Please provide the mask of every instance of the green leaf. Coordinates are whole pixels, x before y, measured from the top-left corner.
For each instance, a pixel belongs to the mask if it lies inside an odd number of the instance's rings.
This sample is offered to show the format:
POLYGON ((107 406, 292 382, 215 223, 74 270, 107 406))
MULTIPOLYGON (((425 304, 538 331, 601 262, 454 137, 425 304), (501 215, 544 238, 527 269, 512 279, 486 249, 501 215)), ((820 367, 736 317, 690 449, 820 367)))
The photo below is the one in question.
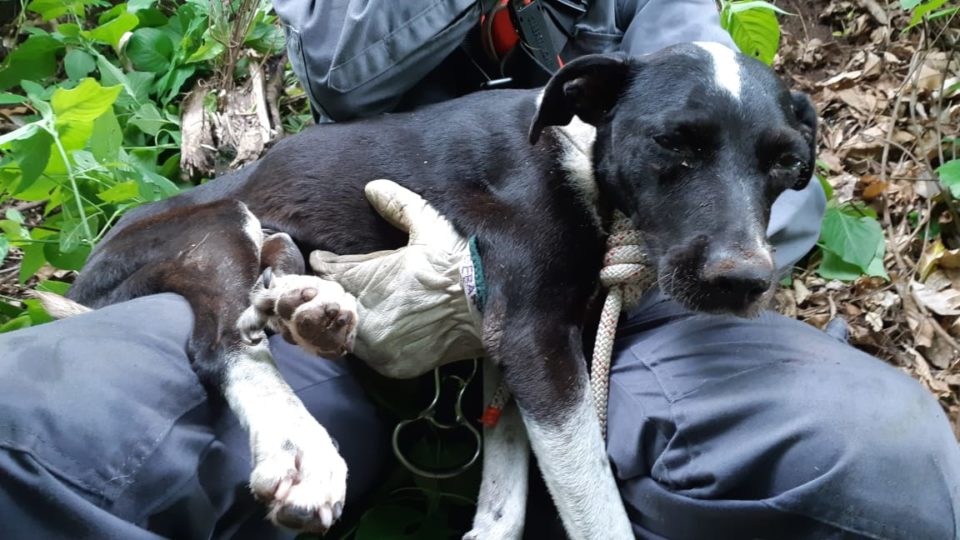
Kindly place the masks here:
POLYGON ((94 29, 83 33, 84 36, 91 40, 108 44, 117 49, 119 48, 119 43, 123 35, 137 27, 139 23, 137 16, 131 13, 122 13, 117 17, 94 29))
POLYGON ((156 0, 130 0, 127 4, 127 9, 131 12, 135 12, 147 9, 152 7, 156 0))
POLYGON ((140 197, 140 192, 138 183, 134 181, 129 181, 117 184, 97 194, 98 197, 105 202, 112 203, 124 202, 140 197))
POLYGON ((117 161, 121 146, 123 142, 123 133, 115 115, 112 110, 108 110, 94 121, 94 125, 92 134, 89 145, 91 151, 98 161, 103 162, 117 161))
POLYGON ((0 105, 17 104, 23 103, 27 100, 26 97, 15 94, 4 92, 0 92, 0 105))
POLYGON ((126 46, 125 53, 138 70, 156 73, 162 73, 168 70, 173 54, 174 46, 172 40, 163 32, 155 28, 140 28, 134 32, 126 46))
POLYGON ((942 183, 949 189, 954 198, 960 199, 960 159, 955 159, 946 162, 936 169, 942 183))
POLYGON ((178 68, 170 72, 157 83, 158 89, 158 93, 164 93, 162 100, 165 105, 173 100, 178 94, 183 84, 195 73, 196 69, 195 64, 178 68))
POLYGON ((900 4, 902 9, 907 10, 911 10, 921 3, 922 0, 900 0, 900 4))
POLYGON ((0 263, 4 262, 6 257, 9 252, 10 245, 9 241, 5 235, 0 235, 0 263))
POLYGON ((0 147, 13 141, 27 139, 34 136, 37 132, 42 130, 39 122, 33 122, 35 123, 26 124, 15 130, 0 136, 0 147))
POLYGON ((882 228, 877 220, 868 216, 858 217, 850 215, 836 208, 829 208, 824 216, 820 238, 820 243, 824 250, 829 251, 838 256, 844 261, 857 267, 865 273, 878 251, 882 251, 884 244, 884 238, 882 228))
POLYGON ((67 14, 78 15, 83 15, 85 2, 82 0, 32 0, 27 6, 27 10, 39 14, 45 22, 67 14))
POLYGON ((185 63, 207 62, 219 56, 223 53, 224 49, 223 45, 220 43, 211 39, 207 39, 202 43, 203 44, 186 59, 185 63))
POLYGON ((738 48, 744 53, 757 58, 767 64, 772 64, 780 39, 780 27, 774 11, 768 7, 754 7, 750 9, 735 9, 736 4, 730 4, 730 9, 722 16, 723 26, 730 34, 738 48))
POLYGON ((4 323, 0 328, 0 333, 3 333, 30 327, 31 325, 31 317, 28 315, 22 315, 4 323))
POLYGON ((67 294, 71 284, 55 280, 45 280, 37 284, 36 289, 40 291, 51 292, 63 296, 67 294))
MULTIPOLYGON (((44 254, 44 244, 40 243, 29 243, 22 247, 23 254, 20 265, 19 278, 20 284, 24 284, 29 279, 46 263, 46 258, 44 254)), ((51 231, 35 228, 31 233, 31 237, 37 240, 41 240, 48 239, 56 234, 51 231)))
POLYGON ((5 90, 19 83, 23 80, 42 81, 55 74, 58 66, 56 53, 65 47, 62 43, 49 34, 39 34, 32 36, 11 52, 7 57, 0 72, 0 90, 5 90))
POLYGON ((12 144, 13 154, 20 166, 21 172, 21 180, 13 191, 21 191, 29 188, 40 176, 46 168, 50 158, 53 139, 47 131, 41 129, 32 137, 16 141, 12 144))
POLYGON ((90 54, 83 50, 74 48, 69 51, 64 58, 64 67, 67 75, 70 79, 77 80, 84 78, 92 71, 96 68, 96 61, 90 54))
POLYGON ((23 224, 25 220, 21 212, 15 208, 11 207, 6 210, 5 215, 6 219, 18 224, 23 224))
POLYGON ((108 87, 103 87, 95 79, 87 78, 82 81, 72 90, 57 89, 51 98, 51 105, 56 118, 56 128, 62 144, 66 150, 74 150, 83 148, 92 134, 94 121, 111 107, 122 89, 120 85, 108 87))
POLYGON ((938 9, 945 4, 947 0, 930 0, 920 5, 915 7, 912 15, 911 20, 906 29, 910 29, 923 21, 924 17, 931 12, 938 9))
POLYGON ((159 109, 153 103, 146 103, 131 117, 128 123, 135 126, 145 133, 152 136, 156 136, 164 126, 169 123, 162 115, 159 109))

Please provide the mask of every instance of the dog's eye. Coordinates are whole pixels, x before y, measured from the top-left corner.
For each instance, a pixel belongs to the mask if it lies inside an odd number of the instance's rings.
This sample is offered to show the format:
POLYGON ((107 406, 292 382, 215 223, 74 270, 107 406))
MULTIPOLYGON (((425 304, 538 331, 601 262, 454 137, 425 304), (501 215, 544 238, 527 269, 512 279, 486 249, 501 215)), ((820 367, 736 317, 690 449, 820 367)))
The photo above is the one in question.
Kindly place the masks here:
POLYGON ((674 133, 654 136, 653 140, 661 147, 672 152, 688 154, 703 152, 702 145, 694 139, 682 133, 676 132, 674 133))
POLYGON ((803 168, 804 163, 798 156, 791 154, 784 154, 778 158, 774 165, 777 168, 790 170, 794 171, 803 168))

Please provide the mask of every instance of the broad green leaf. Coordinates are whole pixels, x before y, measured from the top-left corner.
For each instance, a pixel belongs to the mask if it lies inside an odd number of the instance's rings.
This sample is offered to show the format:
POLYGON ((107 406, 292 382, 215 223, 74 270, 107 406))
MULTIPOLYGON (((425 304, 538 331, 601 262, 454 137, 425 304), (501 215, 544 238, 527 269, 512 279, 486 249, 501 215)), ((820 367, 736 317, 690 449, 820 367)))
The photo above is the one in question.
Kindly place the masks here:
MULTIPOLYGON (((43 248, 45 244, 41 243, 29 243, 22 247, 23 255, 21 261, 19 275, 19 283, 23 284, 37 272, 43 265, 46 261, 43 248)), ((31 231, 31 237, 36 240, 48 240, 57 233, 44 229, 36 228, 31 231)))
POLYGON ((139 20, 136 15, 129 13, 122 13, 117 17, 94 29, 82 34, 89 39, 111 45, 116 49, 119 48, 119 43, 123 35, 137 27, 139 20))
POLYGON ((21 172, 21 180, 13 191, 21 191, 27 189, 38 179, 45 169, 50 159, 53 139, 47 131, 41 130, 29 138, 16 141, 12 144, 13 154, 20 166, 21 172))
POLYGON ((113 111, 108 110, 94 121, 94 125, 92 134, 89 145, 91 151, 98 161, 105 162, 114 161, 118 159, 120 149, 123 142, 123 134, 121 128, 113 111))
POLYGON ((27 6, 27 10, 39 14, 45 22, 67 14, 78 15, 83 15, 84 11, 84 4, 89 3, 82 0, 32 0, 27 6))
POLYGON ((142 97, 139 96, 137 90, 128 77, 122 70, 110 62, 107 58, 97 52, 97 65, 100 72, 102 82, 108 86, 121 85, 126 95, 133 101, 138 103, 146 98, 145 92, 142 97))
POLYGON ((64 48, 62 43, 49 34, 32 35, 8 55, 0 72, 0 90, 4 90, 18 84, 23 80, 41 81, 55 74, 58 66, 56 58, 56 53, 64 48))
POLYGON ((936 169, 942 183, 949 188, 954 198, 960 199, 960 159, 955 159, 944 163, 936 169))
POLYGON ((97 22, 101 25, 105 24, 110 21, 115 19, 128 12, 127 6, 125 2, 119 2, 121 3, 116 3, 109 9, 103 11, 97 15, 97 22))
MULTIPOLYGON (((72 251, 61 251, 57 244, 44 244, 44 254, 50 264, 57 268, 68 270, 74 270, 79 271, 88 258, 91 250, 91 246, 71 243, 72 251)), ((67 238, 79 237, 80 232, 71 235, 67 235, 67 238)), ((60 237, 63 238, 63 232, 60 237)))
POLYGON ((139 184, 134 181, 129 181, 117 184, 97 194, 98 197, 105 202, 112 203, 123 202, 138 198, 140 194, 139 184))
POLYGON ((31 325, 31 317, 28 315, 22 315, 4 323, 0 328, 0 333, 4 333, 30 327, 31 325))
POLYGON ((780 27, 774 11, 764 7, 736 11, 732 9, 722 17, 724 28, 728 30, 736 45, 743 53, 757 58, 767 64, 772 64, 780 39, 780 27))
POLYGON ((902 9, 907 10, 911 10, 921 3, 922 0, 900 0, 900 5, 902 9))
POLYGON ((5 235, 0 234, 0 263, 4 262, 6 257, 9 252, 10 245, 9 241, 5 235))
POLYGON ((0 92, 0 105, 15 104, 19 104, 24 102, 27 100, 26 97, 20 95, 4 92, 0 92))
POLYGON ((156 0, 130 0, 127 4, 127 9, 131 12, 135 12, 147 9, 152 7, 156 0))
POLYGON ((36 289, 41 291, 50 292, 61 295, 62 296, 67 294, 71 284, 55 280, 45 280, 37 284, 36 289))
POLYGON ((906 29, 911 28, 922 22, 923 18, 933 11, 938 9, 945 4, 947 0, 930 0, 914 8, 910 22, 906 29))
POLYGON ((145 103, 128 121, 128 123, 137 127, 145 133, 152 136, 156 136, 167 122, 154 104, 150 103, 145 103))
POLYGON ((22 222, 18 222, 10 219, 0 220, 0 229, 8 240, 15 241, 26 241, 30 239, 29 232, 22 224, 22 222))
POLYGON ((208 39, 203 42, 201 46, 188 57, 185 62, 188 63, 207 62, 219 56, 224 52, 224 48, 222 44, 211 39, 208 39))
POLYGON ((824 250, 829 251, 865 272, 878 251, 884 247, 884 238, 881 226, 877 220, 868 216, 860 217, 851 216, 836 208, 829 208, 824 217, 821 230, 820 244, 824 250))
POLYGON ((23 224, 25 220, 23 215, 18 209, 11 207, 6 210, 5 215, 6 219, 18 224, 23 224))
POLYGON ((178 68, 176 70, 169 72, 167 77, 158 82, 158 87, 162 87, 162 89, 158 88, 158 93, 165 92, 162 99, 164 104, 168 104, 178 95, 183 84, 195 73, 196 69, 195 64, 178 68))
POLYGON ((15 130, 0 136, 0 146, 2 146, 16 140, 24 140, 33 137, 37 132, 42 130, 39 122, 33 122, 35 123, 26 124, 15 130))
POLYGON ((68 77, 74 80, 78 80, 85 77, 96 68, 96 60, 88 53, 81 49, 73 48, 64 56, 64 67, 68 77))
POLYGON ((126 45, 125 53, 137 70, 146 71, 156 73, 162 73, 168 70, 173 54, 174 46, 172 40, 160 30, 155 28, 140 28, 133 33, 126 45))
POLYGON ((91 152, 84 150, 76 150, 71 153, 73 161, 80 170, 92 170, 99 169, 100 165, 91 152))
POLYGON ((72 90, 57 89, 51 99, 51 105, 56 118, 56 128, 65 150, 74 150, 83 148, 92 134, 94 121, 111 107, 122 89, 120 85, 108 87, 103 87, 95 79, 87 78, 82 81, 72 90))

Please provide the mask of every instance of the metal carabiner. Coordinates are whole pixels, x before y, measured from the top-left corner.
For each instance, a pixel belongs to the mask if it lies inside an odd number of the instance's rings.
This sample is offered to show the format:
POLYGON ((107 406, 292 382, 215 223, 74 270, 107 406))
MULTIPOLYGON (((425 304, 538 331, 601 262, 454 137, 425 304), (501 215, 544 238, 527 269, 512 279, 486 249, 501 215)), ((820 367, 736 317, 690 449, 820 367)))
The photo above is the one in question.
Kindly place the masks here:
POLYGON ((474 377, 477 371, 477 360, 473 360, 472 368, 469 375, 465 378, 455 375, 450 375, 446 378, 456 381, 459 386, 454 407, 454 421, 450 423, 444 423, 436 418, 436 409, 441 393, 441 380, 439 368, 434 369, 434 382, 435 390, 433 398, 427 407, 422 410, 415 418, 404 420, 398 423, 393 431, 392 442, 393 452, 402 465, 413 473, 428 478, 441 479, 454 477, 464 472, 472 466, 480 456, 482 445, 482 437, 480 433, 465 416, 462 409, 462 400, 468 385, 474 377), (407 458, 399 446, 400 435, 406 427, 419 421, 424 421, 440 430, 451 430, 465 427, 472 435, 475 441, 475 448, 470 458, 464 463, 447 468, 430 470, 420 468, 407 458))

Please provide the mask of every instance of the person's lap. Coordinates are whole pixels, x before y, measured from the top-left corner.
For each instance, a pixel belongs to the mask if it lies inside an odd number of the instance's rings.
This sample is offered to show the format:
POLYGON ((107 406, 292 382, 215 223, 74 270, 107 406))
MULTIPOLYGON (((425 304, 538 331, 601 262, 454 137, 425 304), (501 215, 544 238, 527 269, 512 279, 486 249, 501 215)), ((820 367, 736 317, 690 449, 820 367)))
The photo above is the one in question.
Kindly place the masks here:
POLYGON ((850 538, 955 539, 960 501, 960 449, 936 400, 907 375, 806 324, 769 312, 754 320, 690 314, 671 301, 654 298, 621 328, 610 384, 608 449, 636 533, 643 538, 850 538))
MULTIPOLYGON (((141 538, 155 537, 198 538, 223 537, 292 538, 294 534, 272 527, 246 485, 251 466, 247 434, 224 405, 209 399, 191 370, 183 349, 194 319, 184 299, 168 294, 134 300, 72 319, 0 336, 0 513, 0 535, 4 538, 141 538)), ((270 342, 286 380, 337 441, 350 469, 347 504, 375 484, 389 449, 386 427, 343 362, 317 359, 278 339, 270 342)))
MULTIPOLYGON (((611 381, 609 442, 612 461, 639 536, 687 538, 821 536, 847 529, 886 538, 941 538, 931 519, 939 519, 944 538, 952 537, 960 468, 957 446, 933 399, 906 376, 804 324, 768 314, 755 321, 687 315, 670 302, 660 302, 642 311, 623 326, 611 381)), ((193 320, 184 301, 170 294, 118 305, 82 318, 0 337, 3 364, 0 445, 0 522, 5 538, 34 537, 40 530, 78 537, 105 536, 150 537, 140 526, 167 537, 288 537, 262 519, 263 512, 245 487, 250 465, 247 438, 233 417, 210 404, 187 364, 182 348, 193 320)), ((373 486, 389 447, 384 427, 343 362, 319 361, 278 340, 273 346, 282 371, 309 408, 338 441, 350 468, 350 498, 373 486)))

